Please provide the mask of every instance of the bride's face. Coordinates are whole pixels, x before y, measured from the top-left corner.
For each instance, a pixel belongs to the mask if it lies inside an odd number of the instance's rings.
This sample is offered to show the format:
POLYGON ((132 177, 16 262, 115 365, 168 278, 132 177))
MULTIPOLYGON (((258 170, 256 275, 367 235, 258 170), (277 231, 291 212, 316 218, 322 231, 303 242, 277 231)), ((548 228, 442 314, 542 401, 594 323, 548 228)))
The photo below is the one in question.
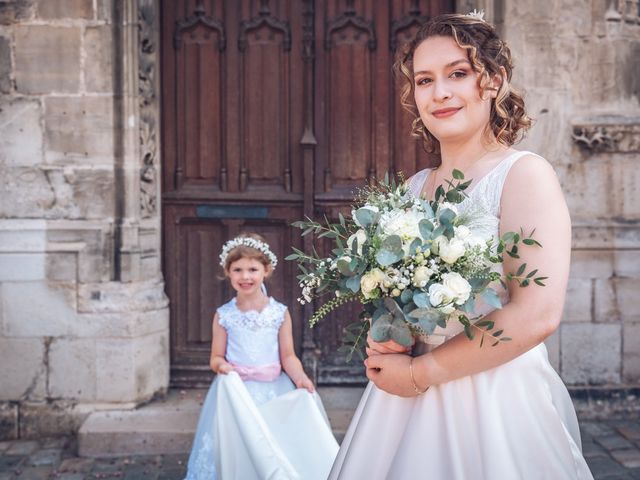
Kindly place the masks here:
POLYGON ((414 52, 413 63, 415 92, 414 97, 421 119, 425 126, 441 143, 456 142, 464 142, 477 133, 482 133, 489 122, 491 103, 491 97, 496 95, 493 91, 487 91, 483 100, 478 83, 478 74, 473 70, 465 49, 460 48, 452 37, 437 36, 428 38, 420 44, 414 52))

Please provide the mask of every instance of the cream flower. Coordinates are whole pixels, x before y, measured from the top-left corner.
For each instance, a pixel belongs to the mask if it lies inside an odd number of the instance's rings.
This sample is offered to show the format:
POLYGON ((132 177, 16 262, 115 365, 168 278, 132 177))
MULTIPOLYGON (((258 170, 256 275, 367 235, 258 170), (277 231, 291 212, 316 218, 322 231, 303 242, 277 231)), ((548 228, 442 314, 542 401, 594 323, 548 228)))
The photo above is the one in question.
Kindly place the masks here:
POLYGON ((445 263, 450 264, 454 263, 461 257, 465 254, 466 250, 464 242, 454 237, 450 241, 439 243, 439 256, 445 263))
POLYGON ((471 287, 467 280, 462 277, 459 273, 453 272, 442 274, 442 282, 444 286, 451 290, 455 297, 454 301, 457 305, 461 305, 465 303, 471 294, 471 287))
POLYGON ((454 293, 447 287, 442 284, 435 283, 430 286, 428 293, 430 302, 432 306, 437 307, 443 306, 452 303, 455 297, 454 293))
POLYGON ((362 276, 360 283, 360 287, 363 295, 366 298, 373 298, 375 290, 378 288, 379 284, 384 278, 384 273, 379 269, 374 269, 362 276))
POLYGON ((413 210, 404 211, 400 210, 394 210, 389 212, 385 212, 381 217, 379 223, 380 228, 383 233, 388 236, 393 235, 398 235, 404 240, 411 240, 420 237, 419 223, 424 217, 420 213, 413 210))
POLYGON ((423 266, 419 266, 414 270, 413 279, 413 285, 420 288, 425 287, 433 273, 428 267, 423 266))

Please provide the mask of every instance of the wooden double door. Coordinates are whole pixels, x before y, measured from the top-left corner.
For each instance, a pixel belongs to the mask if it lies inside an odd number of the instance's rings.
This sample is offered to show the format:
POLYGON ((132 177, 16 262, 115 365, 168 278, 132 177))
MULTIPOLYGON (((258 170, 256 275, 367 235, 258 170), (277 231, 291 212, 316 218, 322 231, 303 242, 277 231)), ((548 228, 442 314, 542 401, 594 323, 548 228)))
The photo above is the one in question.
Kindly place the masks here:
POLYGON ((334 218, 348 207, 355 189, 390 170, 412 173, 425 163, 425 155, 409 135, 410 118, 399 105, 399 81, 392 75, 392 65, 399 45, 411 38, 421 20, 452 10, 452 0, 161 0, 163 271, 171 307, 171 385, 188 387, 208 385, 212 376, 208 366, 213 311, 234 295, 217 264, 222 243, 244 231, 261 233, 281 261, 267 286, 270 294, 288 306, 294 321, 294 338, 297 350, 320 384, 363 383, 362 365, 347 365, 337 351, 344 325, 356 317, 357 306, 345 307, 311 331, 305 325, 310 312, 295 301, 300 295, 295 264, 283 260, 293 247, 308 248, 290 223, 305 216, 334 218))

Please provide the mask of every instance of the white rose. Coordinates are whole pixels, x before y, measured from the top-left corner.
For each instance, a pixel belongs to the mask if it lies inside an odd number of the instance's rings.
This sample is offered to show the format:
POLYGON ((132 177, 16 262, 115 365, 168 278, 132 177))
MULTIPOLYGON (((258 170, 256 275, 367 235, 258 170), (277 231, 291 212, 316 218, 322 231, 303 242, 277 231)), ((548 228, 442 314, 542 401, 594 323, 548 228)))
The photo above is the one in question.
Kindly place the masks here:
POLYGON ((420 288, 425 287, 433 272, 427 267, 423 266, 418 266, 414 271, 413 281, 413 285, 420 288))
POLYGON ((352 251, 354 242, 357 238, 357 255, 361 255, 363 250, 363 246, 367 239, 367 236, 365 231, 361 229, 354 234, 353 234, 348 238, 347 243, 348 246, 352 251))
POLYGON ((372 298, 374 292, 378 287, 379 283, 384 276, 384 274, 381 270, 377 269, 373 269, 361 277, 360 286, 362 293, 365 298, 372 298))
POLYGON ((471 232, 469 228, 463 225, 455 227, 454 226, 455 237, 463 241, 464 241, 471 236, 471 232))
POLYGON ((444 236, 440 235, 432 241, 431 250, 434 254, 438 255, 440 248, 440 246, 448 243, 448 239, 444 236))
POLYGON ((454 238, 446 243, 442 242, 439 246, 439 256, 445 263, 450 264, 454 263, 461 257, 465 254, 466 249, 463 241, 454 238))
POLYGON ((420 213, 413 210, 406 211, 398 210, 395 210, 382 214, 379 224, 382 232, 388 236, 397 235, 406 240, 411 240, 420 237, 419 222, 424 218, 420 213))
POLYGON ((457 305, 461 305, 465 303, 469 297, 471 292, 471 287, 467 280, 463 278, 460 274, 453 272, 449 273, 442 274, 442 281, 443 285, 451 290, 456 298, 454 300, 457 305))
POLYGON ((447 287, 442 284, 435 283, 430 286, 428 293, 430 302, 432 306, 437 307, 449 304, 453 301, 455 296, 451 290, 447 287))

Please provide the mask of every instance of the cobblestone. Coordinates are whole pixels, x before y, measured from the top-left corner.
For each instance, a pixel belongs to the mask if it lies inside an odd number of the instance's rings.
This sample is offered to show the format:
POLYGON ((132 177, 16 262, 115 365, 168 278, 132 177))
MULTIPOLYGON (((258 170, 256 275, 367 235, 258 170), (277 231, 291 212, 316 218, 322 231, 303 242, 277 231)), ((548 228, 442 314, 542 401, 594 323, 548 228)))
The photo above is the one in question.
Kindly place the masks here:
MULTIPOLYGON (((149 480, 172 480, 183 479, 186 472, 187 454, 177 455, 135 455, 118 458, 80 458, 76 456, 77 449, 75 439, 67 437, 48 437, 43 439, 24 441, 0 441, 0 480, 96 480, 100 479, 149 480)), ((640 418, 635 417, 627 419, 593 420, 585 420, 581 422, 583 452, 596 480, 640 480, 640 418)))

